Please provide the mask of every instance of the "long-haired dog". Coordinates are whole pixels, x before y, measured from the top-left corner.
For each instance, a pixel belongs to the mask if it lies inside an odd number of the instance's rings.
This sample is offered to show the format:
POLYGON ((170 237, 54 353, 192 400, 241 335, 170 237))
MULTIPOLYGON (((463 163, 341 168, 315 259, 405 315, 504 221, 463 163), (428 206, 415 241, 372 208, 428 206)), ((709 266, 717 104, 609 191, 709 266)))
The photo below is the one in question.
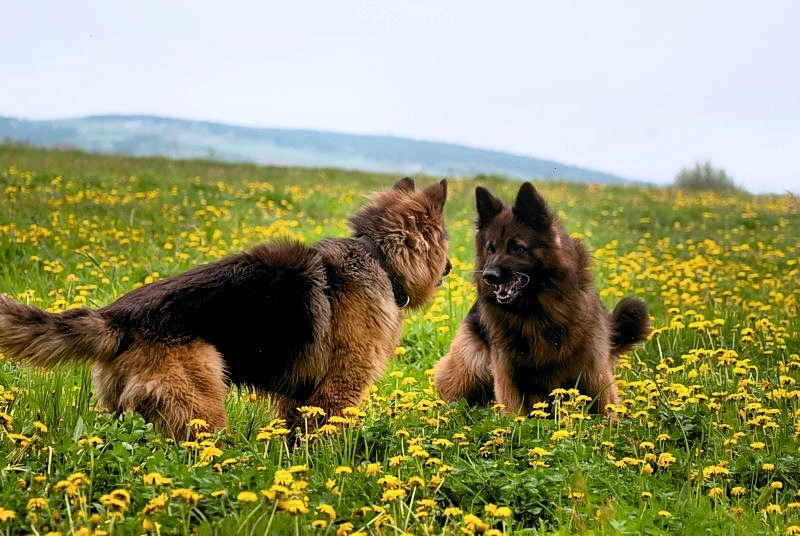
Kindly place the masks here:
POLYGON ((182 437, 191 418, 204 419, 210 428, 227 427, 224 403, 230 382, 249 385, 271 395, 276 415, 298 424, 297 406, 319 406, 330 416, 359 403, 367 387, 382 374, 402 335, 402 307, 418 308, 427 303, 451 267, 447 257, 448 239, 442 210, 448 193, 444 179, 422 191, 416 190, 412 179, 405 177, 388 190, 373 194, 351 221, 352 237, 326 239, 309 247, 297 244, 260 245, 253 249, 135 289, 99 310, 76 309, 54 314, 19 303, 0 294, 0 349, 10 358, 35 366, 49 367, 66 362, 90 362, 100 404, 113 412, 135 411, 164 431, 182 437))
POLYGON ((609 316, 594 287, 590 255, 579 241, 570 237, 555 214, 531 184, 525 183, 520 187, 514 206, 508 206, 480 186, 476 190, 477 211, 476 270, 477 300, 457 332, 449 352, 435 367, 435 386, 445 401, 463 398, 475 406, 495 400, 505 405, 507 412, 529 412, 535 403, 548 399, 553 389, 575 387, 593 399, 595 412, 605 412, 606 405, 620 402, 613 375, 617 356, 645 339, 651 328, 645 302, 634 298, 624 298, 609 316))

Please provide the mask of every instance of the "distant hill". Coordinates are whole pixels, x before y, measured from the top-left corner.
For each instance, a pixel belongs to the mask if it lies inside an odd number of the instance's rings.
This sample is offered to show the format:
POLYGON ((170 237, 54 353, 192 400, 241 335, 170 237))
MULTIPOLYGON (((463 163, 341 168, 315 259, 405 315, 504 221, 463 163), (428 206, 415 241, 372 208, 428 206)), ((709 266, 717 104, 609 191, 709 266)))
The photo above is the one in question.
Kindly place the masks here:
POLYGON ((37 146, 71 148, 94 152, 147 156, 158 155, 176 158, 193 158, 289 166, 328 167, 406 174, 422 173, 437 176, 499 175, 521 179, 551 179, 612 184, 626 183, 631 181, 615 175, 541 159, 451 144, 387 136, 358 135, 308 130, 244 127, 160 117, 106 115, 71 119, 34 121, 0 117, 0 140, 26 142, 37 146))

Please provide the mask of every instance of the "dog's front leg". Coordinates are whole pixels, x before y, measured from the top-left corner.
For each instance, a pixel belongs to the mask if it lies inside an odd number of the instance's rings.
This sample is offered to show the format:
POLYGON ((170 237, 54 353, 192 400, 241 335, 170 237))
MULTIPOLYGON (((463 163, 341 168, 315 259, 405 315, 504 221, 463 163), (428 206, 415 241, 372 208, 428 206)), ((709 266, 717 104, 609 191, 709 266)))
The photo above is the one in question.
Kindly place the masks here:
POLYGON ((514 380, 513 369, 512 365, 506 357, 498 352, 493 351, 492 356, 491 365, 494 382, 494 389, 495 397, 497 402, 504 405, 506 411, 510 413, 524 413, 525 411, 523 395, 514 380))

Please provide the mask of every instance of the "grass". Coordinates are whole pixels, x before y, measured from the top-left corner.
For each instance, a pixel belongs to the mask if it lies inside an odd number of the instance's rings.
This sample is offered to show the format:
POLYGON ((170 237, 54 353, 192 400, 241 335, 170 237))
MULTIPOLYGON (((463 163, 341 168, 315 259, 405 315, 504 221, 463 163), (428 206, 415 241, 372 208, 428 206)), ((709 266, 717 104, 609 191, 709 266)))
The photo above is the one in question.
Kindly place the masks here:
MULTIPOLYGON (((642 349, 623 357, 616 371, 622 402, 616 424, 586 413, 586 401, 571 390, 556 393, 552 408, 523 417, 507 417, 500 409, 445 405, 434 392, 429 370, 444 353, 472 301, 474 180, 452 180, 446 210, 454 269, 428 309, 409 314, 395 360, 361 406, 339 422, 289 444, 286 430, 269 415, 269 402, 244 389, 233 389, 227 401, 230 429, 195 441, 172 440, 156 433, 135 414, 114 417, 97 408, 88 369, 30 370, 0 359, 0 534, 598 534, 800 534, 800 325, 799 206, 793 196, 690 194, 668 189, 536 183, 570 230, 594 251, 597 287, 608 307, 627 294, 642 297, 650 307, 656 332, 642 349)), ((262 242, 289 237, 307 242, 347 234, 346 217, 358 207, 365 192, 390 185, 396 177, 347 172, 115 157, 0 146, 0 292, 49 310, 104 305, 133 287, 262 242)), ((519 184, 487 178, 480 183, 511 201, 519 184)))

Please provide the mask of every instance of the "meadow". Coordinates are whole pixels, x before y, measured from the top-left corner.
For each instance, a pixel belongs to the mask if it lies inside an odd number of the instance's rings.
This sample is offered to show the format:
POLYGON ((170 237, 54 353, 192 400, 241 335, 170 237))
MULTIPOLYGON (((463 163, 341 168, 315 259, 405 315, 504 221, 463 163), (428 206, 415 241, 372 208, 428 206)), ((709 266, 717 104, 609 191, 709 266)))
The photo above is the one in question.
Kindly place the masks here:
MULTIPOLYGON (((627 294, 643 298, 649 305, 655 331, 643 347, 622 357, 616 372, 622 402, 613 421, 587 413, 588 401, 574 390, 557 390, 550 405, 525 416, 508 416, 499 407, 476 408, 442 402, 433 390, 431 368, 444 353, 473 300, 474 187, 479 183, 510 202, 519 184, 496 177, 451 180, 446 214, 454 268, 428 308, 406 314, 404 335, 388 370, 359 407, 294 441, 282 423, 271 418, 268 400, 245 388, 233 388, 227 400, 230 429, 190 440, 157 434, 136 414, 113 416, 97 407, 88 367, 29 370, 0 357, 0 534, 336 534, 800 534, 800 265, 800 200, 790 194, 766 196, 683 193, 674 189, 533 182, 562 217, 567 229, 593 251, 597 289, 609 308, 627 294)), ((51 311, 104 305, 134 287, 266 241, 289 239, 312 243, 323 237, 348 235, 346 221, 369 191, 390 186, 397 177, 326 169, 304 169, 118 157, 0 146, 0 293, 51 311)), ((416 177, 419 186, 439 178, 416 177)))

